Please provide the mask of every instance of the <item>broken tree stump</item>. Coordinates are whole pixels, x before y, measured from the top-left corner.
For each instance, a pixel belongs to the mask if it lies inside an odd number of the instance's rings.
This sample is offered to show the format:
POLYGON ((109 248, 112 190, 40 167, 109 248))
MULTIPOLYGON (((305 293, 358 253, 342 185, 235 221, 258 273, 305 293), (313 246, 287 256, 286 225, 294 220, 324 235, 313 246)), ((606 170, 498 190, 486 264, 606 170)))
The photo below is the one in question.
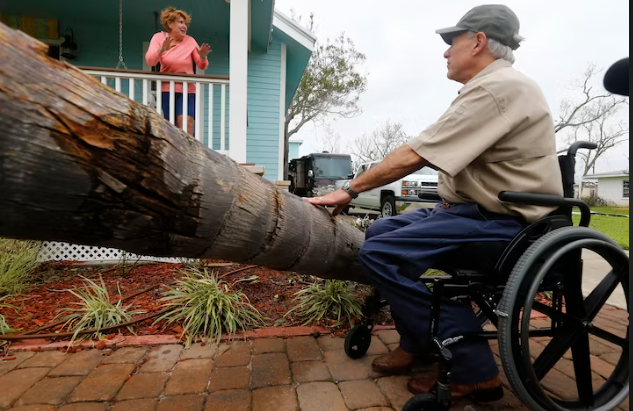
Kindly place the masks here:
POLYGON ((173 126, 151 109, 116 92, 72 66, 49 58, 46 46, 33 38, 0 24, 0 236, 18 239, 46 240, 116 248, 141 255, 229 260, 328 278, 364 281, 357 255, 363 240, 362 232, 330 215, 325 209, 315 207, 248 171, 223 155, 205 148, 186 133, 173 126))

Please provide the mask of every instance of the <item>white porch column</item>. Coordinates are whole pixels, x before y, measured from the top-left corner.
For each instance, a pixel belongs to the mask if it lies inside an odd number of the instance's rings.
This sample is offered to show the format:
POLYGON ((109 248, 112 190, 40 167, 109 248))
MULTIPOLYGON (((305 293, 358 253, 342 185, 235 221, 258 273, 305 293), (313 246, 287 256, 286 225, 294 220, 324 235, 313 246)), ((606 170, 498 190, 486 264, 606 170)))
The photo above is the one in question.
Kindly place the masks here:
POLYGON ((248 91, 248 56, 249 18, 250 0, 230 0, 230 94, 230 114, 229 125, 230 141, 229 156, 239 163, 246 163, 247 135, 247 113, 248 91))
POLYGON ((284 174, 285 165, 284 161, 285 151, 285 129, 286 111, 285 113, 286 99, 287 55, 287 45, 284 43, 281 44, 281 67, 280 90, 280 129, 279 152, 279 165, 278 178, 281 182, 287 179, 287 175, 284 174))

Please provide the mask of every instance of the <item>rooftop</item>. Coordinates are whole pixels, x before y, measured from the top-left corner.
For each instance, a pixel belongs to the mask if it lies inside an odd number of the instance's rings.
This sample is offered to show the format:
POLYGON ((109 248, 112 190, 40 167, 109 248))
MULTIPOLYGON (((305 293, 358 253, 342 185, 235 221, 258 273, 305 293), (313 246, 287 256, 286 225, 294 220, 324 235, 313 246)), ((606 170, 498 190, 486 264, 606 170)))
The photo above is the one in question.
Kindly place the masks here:
POLYGON ((625 169, 627 170, 618 170, 602 173, 591 174, 584 177, 584 179, 609 178, 607 177, 625 177, 629 176, 629 169, 625 169))

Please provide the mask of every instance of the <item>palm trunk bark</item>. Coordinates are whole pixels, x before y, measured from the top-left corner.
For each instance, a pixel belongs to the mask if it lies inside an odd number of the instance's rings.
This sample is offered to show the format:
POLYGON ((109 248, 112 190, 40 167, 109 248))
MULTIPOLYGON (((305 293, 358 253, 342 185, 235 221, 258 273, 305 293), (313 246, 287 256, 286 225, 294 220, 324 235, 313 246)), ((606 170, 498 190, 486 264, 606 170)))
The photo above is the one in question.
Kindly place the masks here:
POLYGON ((184 132, 172 126, 154 111, 119 94, 74 67, 47 57, 47 46, 24 34, 0 24, 0 199, 0 236, 19 239, 47 240, 117 248, 141 255, 215 259, 223 259, 323 277, 365 282, 357 256, 364 237, 358 229, 331 217, 326 210, 314 207, 243 168, 225 156, 205 148, 184 132))

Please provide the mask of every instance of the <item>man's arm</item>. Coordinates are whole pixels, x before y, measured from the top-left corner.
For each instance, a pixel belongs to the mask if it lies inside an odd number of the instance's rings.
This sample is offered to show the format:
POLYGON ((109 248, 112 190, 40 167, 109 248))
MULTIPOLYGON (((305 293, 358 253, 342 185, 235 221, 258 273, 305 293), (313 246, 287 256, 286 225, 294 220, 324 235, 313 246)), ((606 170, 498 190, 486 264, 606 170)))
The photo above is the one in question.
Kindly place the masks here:
MULTIPOLYGON (((365 173, 351 184, 353 191, 364 192, 397 180, 423 167, 428 166, 454 177, 509 132, 512 124, 503 116, 504 110, 499 106, 496 99, 485 88, 477 87, 461 95, 438 121, 386 158, 381 164, 365 173)), ((326 196, 308 200, 314 205, 338 206, 334 212, 335 216, 351 202, 351 197, 343 190, 339 190, 326 196)), ((515 100, 514 104, 522 103, 515 100)))
POLYGON ((351 182, 351 186, 354 191, 361 193, 396 181, 430 164, 419 155, 408 145, 403 145, 388 156, 378 165, 364 173, 359 177, 351 182))
MULTIPOLYGON (((396 181, 430 164, 413 150, 410 146, 404 145, 397 149, 383 160, 380 164, 364 173, 359 177, 351 182, 351 186, 354 191, 361 193, 396 181)), ((322 197, 308 199, 313 205, 337 206, 332 215, 337 215, 351 202, 352 198, 343 190, 338 190, 335 192, 322 197)))

